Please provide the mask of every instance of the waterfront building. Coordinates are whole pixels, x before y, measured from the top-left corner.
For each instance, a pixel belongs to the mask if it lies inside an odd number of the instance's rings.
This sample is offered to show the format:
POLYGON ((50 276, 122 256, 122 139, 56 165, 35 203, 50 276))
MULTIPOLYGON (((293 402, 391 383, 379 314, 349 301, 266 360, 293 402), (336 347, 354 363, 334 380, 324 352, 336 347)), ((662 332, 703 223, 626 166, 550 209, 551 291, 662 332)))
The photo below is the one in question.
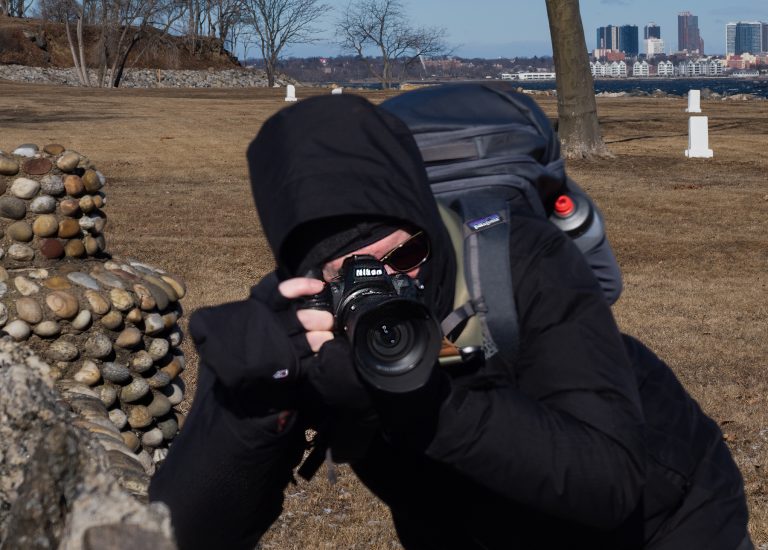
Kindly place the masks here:
POLYGON ((765 51, 763 33, 764 27, 764 23, 757 21, 740 21, 736 22, 731 22, 726 25, 726 55, 740 55, 744 53, 756 54, 765 51))
POLYGON ((615 61, 611 63, 606 72, 606 76, 617 77, 628 77, 627 63, 623 61, 616 62, 615 61))
POLYGON ((644 52, 648 58, 652 58, 657 55, 664 54, 664 41, 659 38, 648 38, 644 40, 644 52))
POLYGON ((545 80, 552 80, 556 79, 556 72, 521 72, 517 74, 518 80, 530 81, 545 80))
POLYGON ((606 76, 606 65, 599 61, 594 62, 590 62, 590 67, 591 73, 593 77, 602 77, 606 76))
POLYGON ((675 75, 675 69, 674 65, 672 61, 661 61, 657 66, 657 76, 667 76, 671 77, 675 75))
POLYGON ((651 39, 661 39, 661 34, 660 27, 654 22, 649 22, 644 28, 644 40, 651 39))
POLYGON ((703 40, 701 39, 698 24, 698 17, 687 11, 678 13, 678 51, 686 51, 690 53, 696 52, 702 54, 704 50, 703 40))
POLYGON ((637 56, 639 52, 638 29, 636 25, 627 25, 617 26, 610 25, 597 28, 596 39, 596 50, 603 51, 622 52, 629 56, 637 56))
POLYGON ((649 65, 646 60, 641 62, 636 62, 633 64, 632 75, 635 77, 649 77, 650 73, 649 65))

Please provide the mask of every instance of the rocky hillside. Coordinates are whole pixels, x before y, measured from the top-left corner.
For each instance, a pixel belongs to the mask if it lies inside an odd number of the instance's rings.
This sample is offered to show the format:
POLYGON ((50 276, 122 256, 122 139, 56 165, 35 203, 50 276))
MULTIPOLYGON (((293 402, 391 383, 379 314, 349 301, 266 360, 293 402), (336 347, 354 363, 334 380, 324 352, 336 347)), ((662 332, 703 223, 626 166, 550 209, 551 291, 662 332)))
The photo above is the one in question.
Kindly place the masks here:
MULTIPOLYGON (((0 64, 19 65, 38 67, 72 67, 73 63, 64 25, 35 19, 23 19, 0 16, 0 64)), ((185 38, 165 35, 153 31, 147 38, 142 38, 129 55, 127 66, 137 68, 203 70, 211 68, 217 70, 237 68, 240 64, 222 46, 220 42, 210 39, 205 39, 197 43, 194 52, 185 38)), ((98 63, 97 45, 101 30, 95 27, 85 27, 84 34, 86 63, 91 67, 95 67, 98 63)))

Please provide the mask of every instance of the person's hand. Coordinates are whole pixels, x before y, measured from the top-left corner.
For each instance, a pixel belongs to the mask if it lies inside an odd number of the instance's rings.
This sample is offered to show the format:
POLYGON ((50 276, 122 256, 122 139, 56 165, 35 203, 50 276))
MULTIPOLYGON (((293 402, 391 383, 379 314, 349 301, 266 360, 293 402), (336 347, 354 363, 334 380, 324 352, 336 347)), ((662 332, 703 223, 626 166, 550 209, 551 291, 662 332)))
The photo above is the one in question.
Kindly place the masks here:
MULTIPOLYGON (((311 309, 297 309, 296 318, 304 330, 307 343, 312 352, 317 353, 325 342, 332 340, 334 336, 332 331, 334 322, 332 313, 326 311, 311 309)), ((278 291, 282 297, 291 300, 320 293, 326 284, 318 279, 299 277, 283 281, 278 286, 278 291)))

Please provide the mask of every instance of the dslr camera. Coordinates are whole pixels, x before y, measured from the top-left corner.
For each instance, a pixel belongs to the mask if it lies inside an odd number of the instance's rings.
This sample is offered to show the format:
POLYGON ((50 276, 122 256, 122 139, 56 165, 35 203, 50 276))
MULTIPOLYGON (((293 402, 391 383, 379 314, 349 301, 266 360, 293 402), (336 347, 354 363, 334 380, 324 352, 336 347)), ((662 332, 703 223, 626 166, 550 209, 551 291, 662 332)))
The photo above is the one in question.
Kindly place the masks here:
POLYGON ((440 353, 442 338, 439 324, 429 309, 419 298, 423 287, 405 274, 389 275, 381 262, 371 255, 352 255, 344 261, 338 280, 328 283, 323 292, 305 299, 300 307, 330 311, 334 315, 336 333, 345 334, 351 344, 354 362, 360 376, 373 386, 383 391, 402 393, 417 389, 425 384, 440 353))

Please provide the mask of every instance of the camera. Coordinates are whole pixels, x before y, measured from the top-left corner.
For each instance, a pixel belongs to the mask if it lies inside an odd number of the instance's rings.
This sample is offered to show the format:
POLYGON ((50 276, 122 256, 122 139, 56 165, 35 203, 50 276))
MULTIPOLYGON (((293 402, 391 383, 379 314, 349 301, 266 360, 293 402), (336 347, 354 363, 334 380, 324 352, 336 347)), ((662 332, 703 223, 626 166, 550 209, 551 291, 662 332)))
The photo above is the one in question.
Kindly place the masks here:
POLYGON ((355 365, 361 377, 374 387, 384 391, 402 393, 417 389, 425 384, 439 355, 442 339, 440 326, 426 305, 419 299, 422 287, 418 282, 403 274, 389 275, 381 262, 369 255, 354 255, 347 258, 341 267, 339 279, 328 283, 323 292, 305 299, 300 307, 327 310, 334 315, 336 332, 345 334, 350 341, 355 365))

